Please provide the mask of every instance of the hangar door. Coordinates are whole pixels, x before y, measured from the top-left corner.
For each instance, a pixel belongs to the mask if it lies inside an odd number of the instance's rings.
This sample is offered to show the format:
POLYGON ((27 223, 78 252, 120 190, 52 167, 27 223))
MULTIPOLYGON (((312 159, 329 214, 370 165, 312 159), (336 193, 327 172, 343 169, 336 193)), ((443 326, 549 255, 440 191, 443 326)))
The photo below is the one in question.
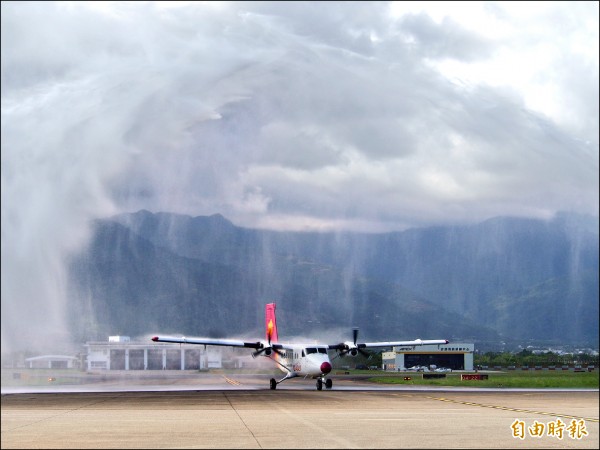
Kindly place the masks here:
POLYGON ((462 353, 458 354, 438 353, 433 354, 430 353, 426 354, 404 354, 405 367, 409 368, 415 366, 426 366, 435 365, 438 367, 442 367, 449 368, 453 370, 464 370, 464 354, 462 353))

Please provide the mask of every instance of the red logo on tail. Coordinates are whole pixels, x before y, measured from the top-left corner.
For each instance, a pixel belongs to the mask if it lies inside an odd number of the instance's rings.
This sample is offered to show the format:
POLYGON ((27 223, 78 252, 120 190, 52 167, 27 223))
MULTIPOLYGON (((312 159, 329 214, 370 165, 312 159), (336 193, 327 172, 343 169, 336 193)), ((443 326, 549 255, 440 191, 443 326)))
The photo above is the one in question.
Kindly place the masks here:
POLYGON ((275 313, 276 305, 275 303, 271 303, 266 305, 265 314, 266 336, 267 341, 275 343, 278 342, 278 338, 276 320, 275 313))

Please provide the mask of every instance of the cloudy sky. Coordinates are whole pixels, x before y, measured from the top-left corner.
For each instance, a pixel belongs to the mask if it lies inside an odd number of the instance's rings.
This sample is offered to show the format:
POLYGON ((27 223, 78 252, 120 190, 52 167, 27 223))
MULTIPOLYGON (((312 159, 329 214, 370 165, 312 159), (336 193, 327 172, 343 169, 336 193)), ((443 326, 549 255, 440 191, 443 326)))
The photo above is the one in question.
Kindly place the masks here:
POLYGON ((69 2, 8 2, 1 3, 2 175, 2 313, 9 298, 62 297, 63 258, 86 241, 89 219, 142 209, 200 215, 220 213, 238 225, 276 229, 380 231, 400 230, 415 226, 470 223, 496 216, 550 217, 558 210, 598 215, 599 56, 599 2, 69 2))

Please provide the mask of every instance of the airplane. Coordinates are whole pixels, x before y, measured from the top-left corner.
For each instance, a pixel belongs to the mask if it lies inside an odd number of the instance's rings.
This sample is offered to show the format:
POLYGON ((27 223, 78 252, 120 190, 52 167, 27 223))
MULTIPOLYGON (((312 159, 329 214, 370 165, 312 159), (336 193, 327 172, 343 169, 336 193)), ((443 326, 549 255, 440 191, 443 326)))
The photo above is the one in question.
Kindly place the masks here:
POLYGON ((338 354, 333 358, 349 356, 356 357, 359 353, 368 356, 364 349, 400 346, 416 346, 434 344, 448 344, 449 340, 422 340, 357 343, 358 329, 353 328, 353 341, 330 344, 307 344, 279 343, 275 312, 276 308, 276 303, 268 303, 265 308, 265 340, 249 342, 240 340, 222 339, 189 338, 185 337, 155 336, 150 339, 155 342, 239 347, 254 349, 252 357, 264 356, 274 361, 286 375, 280 380, 270 378, 270 389, 274 390, 282 382, 291 378, 300 377, 316 379, 316 386, 319 391, 323 389, 324 384, 327 390, 332 388, 333 382, 331 378, 326 378, 333 368, 329 357, 328 350, 335 350, 338 354))

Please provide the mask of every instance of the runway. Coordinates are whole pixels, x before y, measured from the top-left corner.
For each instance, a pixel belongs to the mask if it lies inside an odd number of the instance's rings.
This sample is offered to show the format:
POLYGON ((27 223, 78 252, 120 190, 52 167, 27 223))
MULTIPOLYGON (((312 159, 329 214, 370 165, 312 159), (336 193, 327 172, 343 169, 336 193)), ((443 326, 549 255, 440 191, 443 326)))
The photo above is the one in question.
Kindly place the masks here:
POLYGON ((337 380, 333 390, 316 391, 313 380, 295 380, 272 391, 266 387, 264 376, 231 378, 224 375, 213 377, 201 386, 180 382, 159 386, 154 380, 149 383, 116 390, 114 386, 104 386, 93 391, 8 393, 2 390, 1 447, 6 448, 599 448, 598 416, 599 404, 598 390, 578 391, 504 391, 444 389, 370 389, 368 385, 348 380, 337 380))

